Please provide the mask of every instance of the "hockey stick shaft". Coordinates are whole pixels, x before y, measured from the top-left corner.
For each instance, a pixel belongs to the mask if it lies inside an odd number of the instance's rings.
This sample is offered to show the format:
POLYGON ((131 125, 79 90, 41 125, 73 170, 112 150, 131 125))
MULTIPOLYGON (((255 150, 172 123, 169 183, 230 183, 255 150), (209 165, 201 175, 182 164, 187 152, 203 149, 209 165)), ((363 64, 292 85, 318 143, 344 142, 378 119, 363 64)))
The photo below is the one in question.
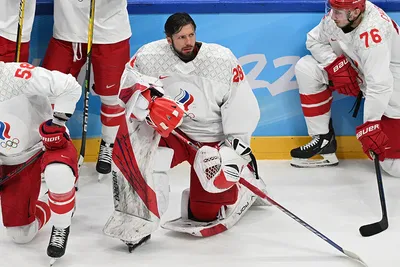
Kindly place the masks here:
MULTIPOLYGON (((357 255, 355 253, 348 251, 344 249, 333 241, 320 232, 291 212, 271 198, 261 190, 244 179, 240 177, 239 183, 246 187, 256 195, 263 199, 265 199, 273 205, 280 209, 280 210, 313 233, 335 248, 341 252, 349 257, 354 259, 360 262, 366 266, 365 262, 357 255)), ((174 130, 172 132, 176 137, 190 146, 197 151, 199 148, 198 146, 174 130)))
POLYGON ((22 37, 22 33, 24 18, 25 4, 25 0, 20 0, 19 18, 18 21, 17 31, 16 48, 15 57, 14 61, 17 62, 21 61, 20 60, 21 47, 22 37))
MULTIPOLYGON (((44 150, 40 150, 29 159, 11 172, 9 173, 5 176, 0 178, 0 186, 16 175, 22 171, 27 167, 33 163, 38 159, 41 157, 44 152, 44 150)), ((1 169, 1 165, 0 167, 1 169)))
POLYGON ((91 66, 91 58, 92 50, 93 34, 94 22, 95 4, 95 0, 91 0, 90 5, 89 23, 88 32, 87 56, 86 71, 85 75, 84 90, 84 107, 83 112, 82 133, 82 137, 81 141, 80 154, 78 162, 78 168, 80 169, 84 161, 86 146, 87 132, 88 118, 89 98, 89 94, 91 66))
POLYGON ((378 155, 375 154, 374 162, 376 175, 377 179, 378 188, 380 199, 382 214, 383 218, 387 218, 387 211, 383 185, 382 176, 380 168, 380 164, 378 155))

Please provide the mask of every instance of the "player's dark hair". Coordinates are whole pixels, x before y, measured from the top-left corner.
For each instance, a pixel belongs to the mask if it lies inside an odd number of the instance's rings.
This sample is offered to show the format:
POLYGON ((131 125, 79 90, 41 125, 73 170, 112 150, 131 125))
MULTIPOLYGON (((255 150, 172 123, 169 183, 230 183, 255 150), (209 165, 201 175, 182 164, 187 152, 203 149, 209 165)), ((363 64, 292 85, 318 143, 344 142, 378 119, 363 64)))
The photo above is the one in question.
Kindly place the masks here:
POLYGON ((172 35, 178 33, 182 28, 183 27, 190 24, 193 26, 195 32, 196 30, 196 25, 194 21, 189 14, 185 13, 175 13, 169 17, 165 23, 164 28, 165 33, 167 37, 172 37, 172 35))

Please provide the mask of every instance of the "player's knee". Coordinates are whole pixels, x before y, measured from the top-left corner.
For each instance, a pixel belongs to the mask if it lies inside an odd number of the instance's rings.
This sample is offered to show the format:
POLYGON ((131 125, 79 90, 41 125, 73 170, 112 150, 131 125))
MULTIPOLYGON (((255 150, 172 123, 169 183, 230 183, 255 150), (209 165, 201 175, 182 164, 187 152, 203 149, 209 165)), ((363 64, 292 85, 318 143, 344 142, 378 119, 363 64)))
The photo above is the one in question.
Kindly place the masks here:
POLYGON ((164 214, 168 207, 169 201, 169 194, 170 190, 169 183, 169 177, 167 173, 170 168, 174 152, 174 150, 169 148, 163 147, 159 147, 156 151, 154 159, 155 165, 154 163, 153 175, 154 185, 156 193, 157 198, 158 208, 160 215, 164 214))
POLYGON ((390 175, 395 177, 399 177, 400 179, 400 159, 385 159, 381 164, 382 169, 390 175))
POLYGON ((316 66, 313 61, 313 59, 310 55, 306 55, 298 60, 295 66, 295 72, 296 76, 298 75, 302 76, 310 72, 310 68, 312 69, 316 67, 316 66))
POLYGON ((60 163, 52 163, 47 165, 44 172, 45 180, 50 192, 55 193, 64 193, 70 191, 74 186, 75 181, 75 177, 72 170, 68 165, 60 163))
POLYGON ((7 234, 12 240, 14 242, 18 244, 24 244, 30 242, 36 235, 39 229, 37 220, 35 220, 35 221, 28 225, 12 227, 6 227, 7 234))

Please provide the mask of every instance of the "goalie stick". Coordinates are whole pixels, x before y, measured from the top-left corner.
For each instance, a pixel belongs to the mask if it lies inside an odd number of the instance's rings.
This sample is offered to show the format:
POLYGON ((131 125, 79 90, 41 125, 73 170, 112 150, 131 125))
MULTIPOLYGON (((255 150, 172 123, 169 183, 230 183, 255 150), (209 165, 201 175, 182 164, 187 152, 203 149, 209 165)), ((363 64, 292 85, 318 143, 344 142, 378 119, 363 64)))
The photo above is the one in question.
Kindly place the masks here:
MULTIPOLYGON (((342 253, 351 258, 362 263, 365 267, 367 265, 358 255, 350 251, 344 249, 333 241, 320 232, 304 221, 284 207, 270 197, 259 189, 242 178, 240 178, 239 183, 246 187, 259 197, 267 200, 273 205, 280 209, 280 210, 310 231, 338 250, 342 253)), ((194 149, 197 150, 200 148, 195 144, 187 139, 179 133, 173 129, 172 134, 173 134, 182 141, 186 143, 194 149)), ((254 170, 257 170, 257 166, 256 162, 252 162, 255 167, 254 170)), ((258 176, 258 174, 255 175, 258 176)))
POLYGON ((381 207, 382 213, 382 219, 378 222, 373 223, 366 225, 361 226, 359 230, 360 234, 364 237, 366 237, 374 235, 379 233, 387 229, 388 227, 388 216, 386 206, 384 191, 381 172, 380 168, 379 157, 374 152, 374 162, 377 181, 381 207))
POLYGON ((91 62, 93 35, 94 20, 95 4, 95 0, 91 0, 90 3, 89 25, 88 30, 87 58, 84 88, 85 88, 84 93, 84 108, 83 112, 82 133, 82 137, 80 150, 80 154, 78 162, 78 168, 80 169, 84 161, 85 152, 87 135, 88 114, 89 102, 90 82, 91 62))
POLYGON ((17 62, 19 62, 20 58, 21 48, 22 37, 22 33, 24 18, 25 4, 25 0, 20 0, 20 5, 18 21, 17 34, 16 45, 16 49, 14 61, 17 62))

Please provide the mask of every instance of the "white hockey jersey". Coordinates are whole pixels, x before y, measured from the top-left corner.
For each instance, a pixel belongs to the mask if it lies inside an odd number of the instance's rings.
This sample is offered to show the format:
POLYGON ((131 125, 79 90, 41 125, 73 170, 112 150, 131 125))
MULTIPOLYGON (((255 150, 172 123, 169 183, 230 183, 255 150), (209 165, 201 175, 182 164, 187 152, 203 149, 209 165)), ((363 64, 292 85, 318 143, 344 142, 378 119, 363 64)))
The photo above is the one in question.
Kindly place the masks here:
MULTIPOLYGON (((127 7, 127 0, 96 0, 95 5, 94 21, 93 44, 107 44, 116 43, 128 39, 131 35, 131 31, 127 7)), ((57 39, 71 42, 82 43, 88 43, 88 31, 90 8, 90 0, 54 0, 54 23, 53 36, 57 39)))
MULTIPOLYGON (((17 37, 17 30, 18 26, 20 5, 20 1, 12 0, 0 0, 0 36, 7 39, 15 42, 17 37)), ((35 14, 36 0, 29 0, 25 2, 24 19, 22 31, 22 42, 30 42, 31 33, 35 14)))
POLYGON ((54 103, 54 111, 72 114, 81 95, 81 87, 72 75, 67 75, 57 71, 49 71, 40 67, 35 67, 27 63, 8 63, 0 62, 0 161, 2 165, 16 165, 24 162, 42 148, 42 144, 39 132, 39 127, 41 123, 52 118, 53 111, 50 103, 54 103))
POLYGON ((193 140, 201 142, 212 142, 224 140, 228 134, 239 138, 249 145, 251 136, 259 121, 260 113, 257 101, 237 59, 229 49, 216 44, 202 43, 197 55, 192 61, 185 63, 178 57, 165 39, 147 44, 141 47, 126 66, 122 79, 121 88, 129 88, 135 83, 135 72, 158 78, 162 83, 166 95, 183 104, 188 111, 189 116, 185 117, 182 124, 179 128, 193 140))
POLYGON ((361 22, 354 30, 346 34, 339 28, 336 25, 329 14, 324 17, 320 23, 312 30, 308 33, 306 45, 308 49, 316 60, 321 63, 321 68, 326 66, 332 62, 337 56, 344 53, 359 71, 363 80, 361 87, 365 97, 364 114, 364 122, 371 121, 380 120, 383 115, 392 118, 400 119, 400 42, 399 27, 382 9, 367 1, 366 5, 366 9, 361 22))

